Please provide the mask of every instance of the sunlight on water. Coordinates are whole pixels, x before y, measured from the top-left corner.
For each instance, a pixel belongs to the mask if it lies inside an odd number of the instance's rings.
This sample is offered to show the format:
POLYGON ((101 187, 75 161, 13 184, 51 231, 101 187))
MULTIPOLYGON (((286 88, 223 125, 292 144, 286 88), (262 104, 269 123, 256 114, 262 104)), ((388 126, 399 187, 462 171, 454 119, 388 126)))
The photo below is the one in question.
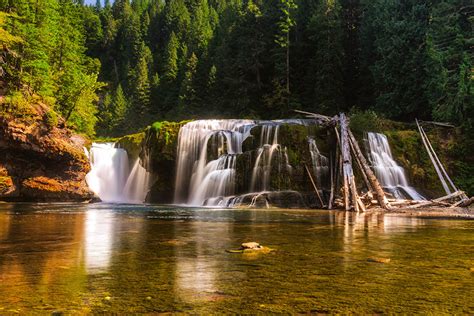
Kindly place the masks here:
POLYGON ((473 268, 474 220, 430 219, 376 213, 362 214, 327 211, 276 209, 264 210, 242 210, 176 207, 148 205, 74 204, 3 204, 0 208, 0 313, 40 314, 58 311, 68 314, 87 313, 124 313, 187 312, 202 314, 229 313, 305 313, 314 312, 367 314, 394 312, 409 314, 416 312, 439 314, 473 314, 474 308, 471 298, 474 291, 473 268), (275 250, 267 254, 239 254, 225 252, 247 241, 256 241, 275 250))
POLYGON ((106 271, 109 267, 112 254, 113 240, 114 235, 113 231, 114 227, 114 214, 111 212, 107 212, 103 210, 91 210, 86 213, 85 232, 85 260, 86 266, 89 272, 101 272, 106 271))

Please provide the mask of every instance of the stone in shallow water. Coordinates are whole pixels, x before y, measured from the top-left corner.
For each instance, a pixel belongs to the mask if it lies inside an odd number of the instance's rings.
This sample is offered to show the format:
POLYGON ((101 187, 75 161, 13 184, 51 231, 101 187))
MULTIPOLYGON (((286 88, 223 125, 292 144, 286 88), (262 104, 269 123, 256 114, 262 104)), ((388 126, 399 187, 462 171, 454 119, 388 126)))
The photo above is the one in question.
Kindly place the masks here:
POLYGON ((233 253, 241 253, 249 255, 256 254, 265 253, 269 253, 274 250, 273 249, 263 246, 256 242, 245 242, 247 243, 242 243, 240 248, 236 249, 230 249, 226 250, 226 252, 233 253))
POLYGON ((258 249, 263 247, 258 243, 256 242, 246 242, 241 244, 241 248, 242 250, 247 249, 258 249))
POLYGON ((383 263, 388 263, 392 260, 389 258, 377 258, 373 257, 375 258, 368 258, 367 260, 368 262, 383 263))

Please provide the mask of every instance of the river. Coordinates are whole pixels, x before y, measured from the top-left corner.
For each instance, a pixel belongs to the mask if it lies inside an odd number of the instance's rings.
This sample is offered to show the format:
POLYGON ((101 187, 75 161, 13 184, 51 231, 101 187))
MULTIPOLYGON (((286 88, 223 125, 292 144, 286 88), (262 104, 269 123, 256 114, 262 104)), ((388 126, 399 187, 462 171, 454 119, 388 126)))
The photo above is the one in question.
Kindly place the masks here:
POLYGON ((474 308, 474 221, 458 219, 433 219, 381 214, 359 214, 334 211, 268 209, 261 210, 192 208, 152 205, 0 203, 0 314, 18 312, 22 314, 81 313, 117 312, 131 313, 178 312, 204 314, 229 313, 249 314, 268 313, 394 313, 473 314, 474 308), (227 253, 227 249, 236 249, 245 241, 256 241, 273 249, 271 253, 227 253))

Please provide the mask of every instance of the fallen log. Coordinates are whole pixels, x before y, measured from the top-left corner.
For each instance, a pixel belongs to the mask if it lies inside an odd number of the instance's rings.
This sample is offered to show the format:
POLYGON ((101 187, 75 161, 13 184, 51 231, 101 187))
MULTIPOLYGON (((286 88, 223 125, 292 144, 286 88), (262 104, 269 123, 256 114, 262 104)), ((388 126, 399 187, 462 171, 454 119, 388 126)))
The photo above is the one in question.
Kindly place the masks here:
POLYGON ((430 124, 443 127, 452 128, 454 128, 457 127, 449 123, 440 122, 430 121, 421 121, 421 120, 418 122, 430 124))
POLYGON ((355 157, 356 162, 362 175, 364 182, 368 190, 371 191, 372 189, 371 185, 369 181, 366 173, 358 155, 357 155, 354 143, 353 142, 350 137, 349 141, 350 140, 349 142, 351 146, 351 149, 355 157))
POLYGON ((461 207, 468 207, 473 204, 474 204, 474 197, 471 197, 471 198, 461 201, 462 203, 458 205, 461 207))
POLYGON ((386 198, 385 193, 372 170, 369 166, 366 159, 365 159, 355 138, 351 131, 349 131, 349 136, 354 148, 356 155, 360 161, 363 167, 368 180, 370 183, 372 188, 375 192, 378 202, 381 207, 385 209, 389 209, 390 207, 386 198))
POLYGON ((326 121, 330 121, 331 119, 331 117, 324 115, 314 113, 298 110, 292 110, 295 112, 309 116, 326 121))
POLYGON ((434 202, 439 202, 447 200, 461 196, 465 195, 466 194, 462 191, 457 191, 455 192, 442 197, 431 200, 434 202))
POLYGON ((449 207, 453 206, 451 204, 438 201, 421 201, 418 204, 406 207, 408 209, 414 209, 422 207, 429 207, 434 206, 445 207, 449 207))

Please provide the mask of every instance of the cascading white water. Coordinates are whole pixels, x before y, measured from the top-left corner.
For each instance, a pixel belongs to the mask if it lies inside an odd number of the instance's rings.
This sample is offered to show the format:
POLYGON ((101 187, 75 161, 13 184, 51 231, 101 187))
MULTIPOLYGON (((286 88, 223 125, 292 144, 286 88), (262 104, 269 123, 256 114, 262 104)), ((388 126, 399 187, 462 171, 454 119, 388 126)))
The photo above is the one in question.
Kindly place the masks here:
POLYGON ((394 161, 387 138, 385 135, 377 133, 368 133, 367 137, 370 153, 371 162, 377 178, 383 187, 397 198, 401 199, 408 198, 415 200, 425 200, 425 198, 418 193, 414 188, 409 185, 405 175, 404 169, 394 161))
POLYGON ((213 197, 233 194, 235 170, 235 159, 233 155, 242 153, 242 143, 248 137, 251 128, 255 125, 254 121, 248 120, 199 120, 188 123, 180 129, 177 148, 178 156, 174 203, 185 203, 193 205, 202 205, 206 199, 213 197), (208 143, 212 137, 218 150, 215 159, 210 160, 208 143))
MULTIPOLYGON (((317 121, 309 120, 288 120, 266 121, 240 120, 201 120, 188 123, 181 128, 178 137, 177 160, 177 170, 175 188, 174 202, 178 204, 219 206, 230 206, 238 204, 243 200, 249 200, 249 196, 260 194, 259 200, 263 197, 262 193, 269 194, 273 188, 271 184, 273 173, 281 173, 284 169, 288 174, 292 174, 292 167, 289 162, 287 148, 280 145, 278 137, 280 128, 283 124, 298 125, 317 125, 317 121), (247 194, 235 196, 236 188, 236 167, 238 158, 242 153, 243 142, 250 136, 250 131, 257 126, 261 127, 260 135, 256 136, 259 143, 250 142, 255 148, 253 159, 253 167, 248 166, 249 178, 245 178, 248 183, 247 194)), ((314 153, 318 165, 315 170, 321 171, 325 168, 323 156, 318 156, 314 153)))
POLYGON ((135 162, 131 171, 129 169, 129 162, 127 153, 124 149, 116 148, 114 143, 94 143, 91 148, 88 156, 91 164, 91 170, 86 176, 86 181, 90 189, 99 196, 103 202, 118 203, 143 203, 149 188, 149 173, 140 164, 138 158, 135 162))
POLYGON ((278 143, 278 137, 279 125, 268 124, 262 126, 260 141, 260 146, 252 174, 250 189, 252 192, 259 191, 265 191, 269 190, 272 167, 272 163, 275 152, 281 153, 279 144, 278 143))
POLYGON ((123 195, 126 203, 142 203, 144 202, 149 189, 150 179, 150 174, 140 163, 140 159, 137 159, 134 164, 123 189, 123 195))
POLYGON ((319 188, 322 188, 322 180, 328 177, 329 169, 328 158, 321 154, 317 146, 316 140, 309 136, 308 141, 309 149, 311 157, 313 171, 315 175, 315 181, 319 188))

